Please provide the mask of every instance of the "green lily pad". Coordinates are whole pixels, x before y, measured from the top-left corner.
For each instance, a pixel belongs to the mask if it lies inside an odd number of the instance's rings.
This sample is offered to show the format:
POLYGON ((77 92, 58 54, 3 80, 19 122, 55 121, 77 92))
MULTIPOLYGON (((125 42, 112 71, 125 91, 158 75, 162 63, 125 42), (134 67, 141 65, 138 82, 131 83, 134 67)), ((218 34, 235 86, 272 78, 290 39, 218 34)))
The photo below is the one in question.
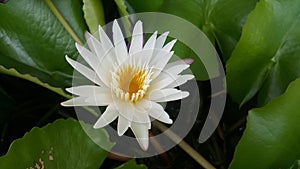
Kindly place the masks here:
POLYGON ((230 166, 230 169, 253 169, 288 168, 294 161, 300 157, 300 146, 299 142, 300 138, 300 127, 299 123, 300 119, 300 106, 299 102, 300 98, 300 79, 298 79, 291 83, 283 95, 270 101, 267 105, 261 108, 257 108, 250 111, 248 116, 246 129, 235 151, 234 158, 230 166))
MULTIPOLYGON (((69 64, 65 61, 65 56, 66 54, 74 58, 76 58, 78 54, 74 45, 74 41, 46 4, 45 1, 36 0, 28 1, 9 0, 6 4, 0 4, 0 14, 4 19, 0 19, 0 65, 3 65, 6 69, 14 68, 19 72, 23 74, 29 74, 34 77, 38 78, 43 82, 49 83, 50 85, 63 88, 71 85, 72 76, 73 70, 69 64)), ((53 1, 53 3, 67 21, 78 36, 82 39, 85 27, 80 0, 57 1, 53 1)))
POLYGON ((87 26, 83 18, 84 14, 82 8, 82 1, 80 0, 51 0, 51 1, 59 11, 70 26, 74 31, 79 38, 83 41, 85 39, 84 36, 84 30, 87 30, 87 26))
POLYGON ((258 94, 259 96, 259 104, 263 106, 267 101, 280 95, 285 91, 290 82, 300 76, 300 62, 299 58, 300 52, 300 1, 296 0, 261 0, 257 5, 255 9, 250 15, 243 29, 243 32, 240 40, 232 54, 231 58, 227 63, 227 73, 228 91, 234 100, 242 105, 258 94))
POLYGON ((108 135, 104 129, 94 129, 88 124, 80 124, 79 122, 72 119, 65 120, 58 120, 42 128, 35 127, 22 138, 14 141, 9 149, 8 153, 0 158, 0 168, 6 169, 27 168, 39 166, 41 168, 57 168, 72 169, 76 168, 81 169, 97 169, 103 162, 108 152, 97 145, 98 144, 108 147, 112 147, 114 145, 108 140, 108 135), (88 129, 100 138, 97 139, 97 144, 90 139, 83 130, 81 125, 87 130, 88 129))

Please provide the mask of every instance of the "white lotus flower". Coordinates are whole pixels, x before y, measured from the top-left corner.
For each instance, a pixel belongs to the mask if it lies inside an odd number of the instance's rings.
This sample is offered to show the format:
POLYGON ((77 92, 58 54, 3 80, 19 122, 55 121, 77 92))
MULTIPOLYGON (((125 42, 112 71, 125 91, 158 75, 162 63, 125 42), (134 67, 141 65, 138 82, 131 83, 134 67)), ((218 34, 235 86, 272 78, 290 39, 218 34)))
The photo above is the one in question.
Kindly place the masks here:
POLYGON ((113 37, 113 43, 99 25, 100 42, 88 33, 86 33, 89 50, 82 46, 76 43, 77 50, 90 67, 85 66, 82 64, 73 60, 66 56, 66 60, 75 69, 94 83, 96 85, 87 85, 71 87, 66 89, 69 92, 78 96, 62 103, 63 106, 107 106, 105 111, 94 125, 94 128, 102 128, 118 118, 117 132, 120 137, 126 132, 130 126, 138 142, 143 150, 147 150, 149 142, 148 139, 148 131, 151 127, 151 121, 150 117, 165 123, 171 124, 172 120, 161 105, 156 102, 166 102, 181 99, 187 97, 190 93, 174 88, 195 77, 189 74, 185 75, 180 74, 183 70, 187 69, 190 65, 180 60, 170 63, 168 63, 173 53, 171 50, 176 41, 176 39, 164 45, 168 32, 164 33, 157 38, 157 33, 156 31, 143 46, 143 33, 142 22, 138 21, 135 25, 133 30, 131 44, 128 51, 122 32, 116 20, 115 20, 112 27, 113 37))

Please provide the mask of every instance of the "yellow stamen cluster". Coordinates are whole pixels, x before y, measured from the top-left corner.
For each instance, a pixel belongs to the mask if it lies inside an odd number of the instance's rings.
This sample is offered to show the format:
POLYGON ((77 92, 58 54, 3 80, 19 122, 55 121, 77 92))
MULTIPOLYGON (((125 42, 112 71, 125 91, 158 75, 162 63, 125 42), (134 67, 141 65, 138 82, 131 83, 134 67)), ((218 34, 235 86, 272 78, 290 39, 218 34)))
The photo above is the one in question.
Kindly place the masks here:
POLYGON ((112 83, 113 90, 117 97, 122 100, 126 101, 135 102, 141 100, 146 93, 148 88, 151 81, 151 77, 152 73, 151 69, 147 68, 143 68, 139 66, 129 65, 123 65, 118 68, 117 71, 113 72, 112 83))

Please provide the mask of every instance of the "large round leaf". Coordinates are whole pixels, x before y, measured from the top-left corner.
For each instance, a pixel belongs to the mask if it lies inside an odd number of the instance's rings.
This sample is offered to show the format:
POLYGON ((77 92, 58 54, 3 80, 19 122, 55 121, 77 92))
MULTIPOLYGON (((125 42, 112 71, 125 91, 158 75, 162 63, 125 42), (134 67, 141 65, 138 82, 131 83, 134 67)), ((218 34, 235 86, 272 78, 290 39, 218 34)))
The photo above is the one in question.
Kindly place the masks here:
POLYGON ((282 94, 290 82, 300 76, 300 28, 300 0, 261 0, 257 5, 254 11, 249 16, 248 20, 243 29, 242 37, 234 50, 230 59, 227 63, 227 68, 228 74, 227 78, 228 86, 228 91, 234 100, 242 104, 246 102, 259 92, 259 100, 260 104, 264 104, 269 100, 282 94))
POLYGON ((300 127, 299 123, 300 119, 300 106, 299 102, 300 98, 300 79, 295 80, 297 81, 291 83, 286 92, 281 96, 272 100, 264 107, 251 110, 247 120, 247 126, 235 152, 234 158, 229 169, 253 169, 288 168, 296 160, 300 158, 300 146, 299 142, 300 138, 300 127))
POLYGON ((98 169, 106 157, 107 152, 96 144, 102 145, 108 147, 113 145, 108 139, 108 135, 105 130, 101 129, 96 130, 86 124, 80 124, 79 122, 72 119, 67 120, 59 120, 42 128, 34 128, 22 138, 13 142, 8 152, 5 156, 0 157, 0 169, 6 169, 27 168, 39 166, 41 168, 51 168, 76 169, 74 168, 83 169, 98 169), (93 133, 93 136, 97 136, 97 144, 92 141, 83 130, 81 125, 85 126, 85 130, 89 130, 89 134, 93 133))
MULTIPOLYGON (((11 0, 4 4, 0 4, 0 15, 4 18, 0 20, 0 64, 8 68, 14 68, 22 74, 26 73, 38 78, 43 81, 55 86, 62 87, 69 86, 71 83, 73 69, 67 64, 64 57, 66 54, 72 57, 77 57, 77 53, 75 48, 74 41, 50 9, 46 4, 45 1, 37 0, 25 1, 11 0)), ((63 1, 55 0, 53 3, 67 21, 71 27, 82 40, 83 38, 83 33, 86 28, 83 18, 80 0, 71 0, 63 1)))

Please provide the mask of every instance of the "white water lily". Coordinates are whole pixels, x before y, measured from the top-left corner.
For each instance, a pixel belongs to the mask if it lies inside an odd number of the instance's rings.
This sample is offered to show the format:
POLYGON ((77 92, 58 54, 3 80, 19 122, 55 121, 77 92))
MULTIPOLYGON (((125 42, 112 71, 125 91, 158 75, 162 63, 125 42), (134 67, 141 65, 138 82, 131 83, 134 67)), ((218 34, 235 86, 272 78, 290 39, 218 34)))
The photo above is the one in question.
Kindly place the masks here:
POLYGON ((130 127, 142 149, 147 151, 149 143, 148 131, 151 127, 151 121, 150 117, 165 123, 172 124, 172 120, 159 103, 160 102, 166 102, 181 99, 187 97, 190 93, 174 88, 195 77, 189 74, 181 75, 180 73, 189 67, 189 64, 181 60, 170 63, 168 63, 173 53, 171 50, 176 41, 176 39, 164 45, 168 32, 164 33, 157 38, 157 31, 153 34, 143 46, 143 33, 142 22, 138 21, 135 25, 132 33, 131 44, 129 50, 128 49, 121 30, 115 19, 112 29, 113 35, 113 43, 99 25, 100 42, 87 32, 86 32, 88 49, 76 43, 77 50, 90 67, 73 60, 66 56, 66 59, 71 66, 91 81, 96 85, 85 85, 68 88, 66 90, 71 93, 78 96, 62 103, 63 106, 107 106, 105 111, 94 125, 94 128, 102 128, 118 118, 117 132, 121 137, 127 130, 130 127))

